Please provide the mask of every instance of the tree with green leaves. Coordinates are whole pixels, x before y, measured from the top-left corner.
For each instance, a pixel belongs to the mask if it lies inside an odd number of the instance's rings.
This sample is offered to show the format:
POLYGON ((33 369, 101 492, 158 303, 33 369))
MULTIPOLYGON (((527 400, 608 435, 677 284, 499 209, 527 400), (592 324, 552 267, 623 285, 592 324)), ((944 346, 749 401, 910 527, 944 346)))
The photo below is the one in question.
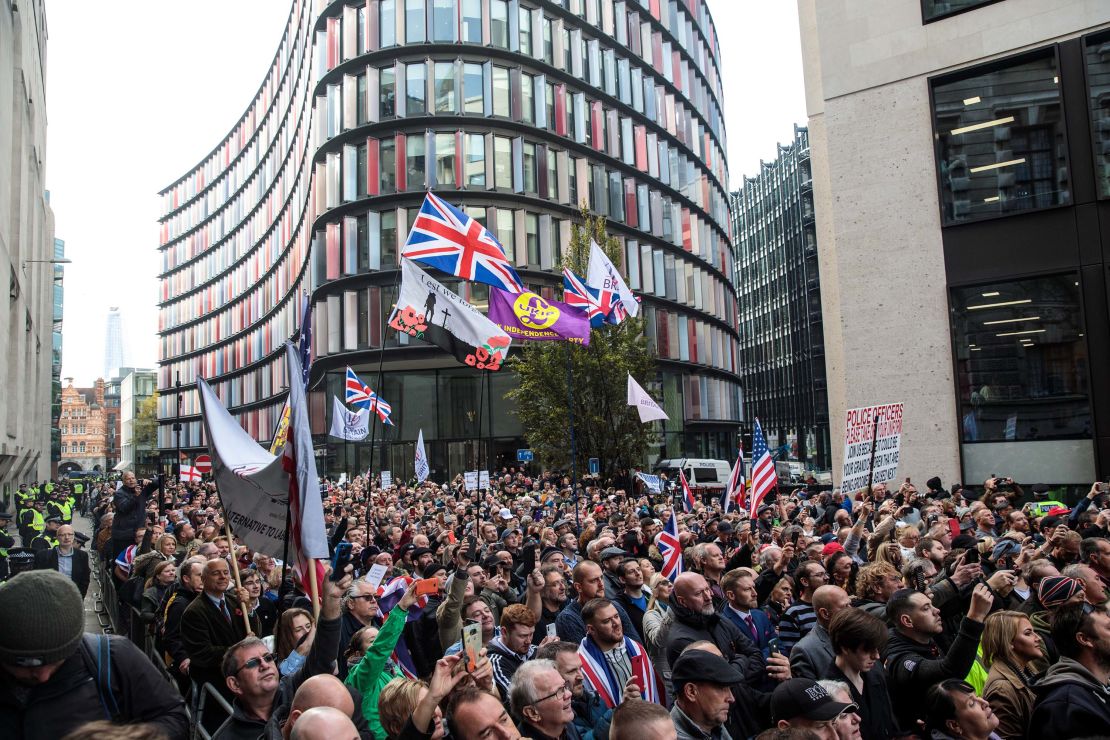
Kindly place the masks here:
POLYGON ((159 395, 156 390, 152 395, 142 401, 137 411, 134 426, 134 448, 137 462, 142 452, 149 456, 157 447, 157 430, 158 426, 157 409, 159 395))
MULTIPOLYGON (((519 377, 519 385, 507 394, 525 430, 525 438, 544 467, 569 468, 571 454, 568 382, 571 386, 578 471, 585 472, 588 458, 599 457, 602 472, 611 473, 619 468, 628 469, 643 462, 646 449, 655 436, 652 425, 641 423, 635 410, 626 405, 628 372, 641 384, 655 372, 655 357, 644 335, 644 319, 630 317, 617 326, 606 324, 592 331, 588 347, 569 342, 523 342, 521 352, 513 356, 509 364, 519 377)), ((564 251, 564 265, 579 275, 586 276, 591 240, 596 242, 616 266, 622 260, 619 240, 607 234, 604 217, 593 216, 583 207, 582 225, 574 224, 571 239, 564 251)))

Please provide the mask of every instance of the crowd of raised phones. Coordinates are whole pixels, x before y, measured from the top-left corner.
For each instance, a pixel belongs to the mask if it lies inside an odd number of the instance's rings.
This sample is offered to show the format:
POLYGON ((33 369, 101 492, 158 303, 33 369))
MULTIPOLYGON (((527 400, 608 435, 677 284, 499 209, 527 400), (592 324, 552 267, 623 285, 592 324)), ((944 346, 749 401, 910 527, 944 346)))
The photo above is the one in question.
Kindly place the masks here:
POLYGON ((325 568, 316 601, 295 568, 229 540, 214 484, 144 480, 23 486, 0 523, 18 522, 18 535, 0 532, 4 582, 0 587, 0 736, 29 738, 258 738, 536 740, 738 740, 750 738, 1074 738, 1110 736, 1110 539, 1106 485, 1097 483, 1071 508, 1053 500, 1046 486, 1023 487, 1003 477, 967 489, 931 479, 923 491, 910 484, 849 493, 784 489, 750 515, 742 506, 723 512, 717 493, 704 493, 689 513, 671 493, 649 493, 637 479, 589 480, 574 497, 566 477, 504 469, 485 491, 465 491, 463 480, 381 487, 363 477, 321 484, 329 542, 340 572, 325 568), (112 636, 86 633, 84 600, 92 581, 99 600, 111 600, 112 636), (666 528, 676 504, 680 567, 666 528), (91 538, 71 526, 83 513, 91 522, 91 538))

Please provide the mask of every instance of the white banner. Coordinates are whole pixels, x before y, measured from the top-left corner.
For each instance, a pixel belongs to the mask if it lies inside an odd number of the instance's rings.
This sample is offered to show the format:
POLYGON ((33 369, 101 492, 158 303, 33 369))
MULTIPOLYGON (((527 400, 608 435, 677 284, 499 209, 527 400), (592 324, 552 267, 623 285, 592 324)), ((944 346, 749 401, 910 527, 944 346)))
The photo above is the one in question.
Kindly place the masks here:
POLYGON ((903 402, 848 410, 846 418, 844 455, 840 486, 842 492, 849 493, 867 488, 870 476, 872 484, 885 483, 894 480, 899 463, 903 412, 903 402), (872 454, 874 448, 874 472, 871 478, 872 454))
POLYGON ((649 492, 656 493, 662 493, 662 481, 659 476, 647 474, 641 472, 637 473, 637 477, 643 481, 649 492))
POLYGON ((465 491, 474 491, 478 490, 478 471, 466 471, 464 475, 465 491))
POLYGON ((415 450, 415 475, 418 483, 423 483, 429 475, 430 469, 424 445, 422 429, 419 432, 415 450))
POLYGON ((490 487, 490 474, 488 470, 483 470, 479 472, 478 485, 478 489, 484 489, 488 490, 490 487))
POLYGON ((365 439, 369 432, 369 412, 366 408, 355 411, 351 411, 344 406, 337 397, 333 395, 333 408, 331 425, 329 431, 330 436, 347 441, 360 441, 365 439))
POLYGON ((382 471, 380 475, 381 475, 381 488, 386 489, 392 486, 392 480, 391 471, 382 471))

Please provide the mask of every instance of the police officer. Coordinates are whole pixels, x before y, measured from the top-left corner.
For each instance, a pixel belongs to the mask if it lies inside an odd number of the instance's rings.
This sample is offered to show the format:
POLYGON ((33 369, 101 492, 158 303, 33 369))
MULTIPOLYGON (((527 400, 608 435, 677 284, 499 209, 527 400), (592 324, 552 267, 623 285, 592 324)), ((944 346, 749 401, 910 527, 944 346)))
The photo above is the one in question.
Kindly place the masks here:
POLYGON ((34 551, 45 550, 57 546, 58 542, 56 534, 62 523, 60 516, 50 516, 45 519, 45 529, 41 532, 32 538, 27 546, 34 551))
POLYGON ((70 524, 72 521, 72 516, 73 508, 72 503, 63 492, 59 491, 47 502, 46 513, 47 517, 56 516, 60 519, 62 524, 70 524))
POLYGON ((28 489, 27 484, 21 483, 18 489, 15 493, 17 516, 25 510, 30 508, 34 497, 32 493, 28 489))
POLYGON ((43 513, 44 503, 37 498, 30 502, 30 507, 21 512, 19 518, 19 530, 22 540, 23 547, 29 547, 31 540, 36 536, 44 531, 45 527, 45 521, 43 513))
POLYGON ((8 566, 8 548, 15 547, 15 539, 5 530, 13 517, 11 513, 5 509, 0 509, 0 583, 7 579, 9 571, 8 566))

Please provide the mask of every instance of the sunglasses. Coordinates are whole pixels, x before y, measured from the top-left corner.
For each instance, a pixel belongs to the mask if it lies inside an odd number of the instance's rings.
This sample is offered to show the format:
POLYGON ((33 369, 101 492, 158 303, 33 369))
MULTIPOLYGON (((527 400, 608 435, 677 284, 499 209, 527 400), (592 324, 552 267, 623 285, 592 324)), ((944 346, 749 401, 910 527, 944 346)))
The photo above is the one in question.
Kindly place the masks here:
POLYGON ((276 660, 276 656, 272 653, 268 652, 260 656, 247 660, 236 672, 236 676, 244 669, 258 669, 263 663, 270 664, 274 663, 276 660))
POLYGON ((349 598, 352 600, 360 600, 358 599, 369 601, 376 601, 377 597, 372 594, 363 594, 365 595, 353 596, 349 598))

